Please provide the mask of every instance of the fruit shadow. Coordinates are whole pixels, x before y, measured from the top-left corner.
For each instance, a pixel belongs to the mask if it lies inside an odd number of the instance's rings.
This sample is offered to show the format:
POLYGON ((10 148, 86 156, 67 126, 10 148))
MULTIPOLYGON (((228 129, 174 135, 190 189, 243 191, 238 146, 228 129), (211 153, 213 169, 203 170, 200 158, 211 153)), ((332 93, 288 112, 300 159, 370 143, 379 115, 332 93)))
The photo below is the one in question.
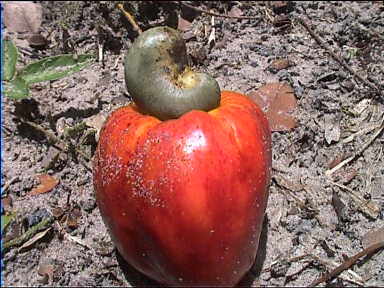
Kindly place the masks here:
POLYGON ((266 252, 268 236, 268 230, 269 224, 268 215, 266 214, 264 218, 262 230, 260 236, 258 250, 256 255, 256 259, 251 268, 240 281, 235 287, 256 287, 261 286, 257 283, 256 283, 262 271, 266 256, 266 252))
POLYGON ((149 278, 137 270, 132 266, 125 261, 117 249, 116 250, 116 258, 119 265, 122 271, 126 281, 133 287, 167 287, 149 278))
MULTIPOLYGON (((263 265, 265 260, 266 254, 266 249, 268 226, 268 219, 266 215, 264 219, 262 231, 260 237, 258 251, 256 257, 256 259, 251 268, 241 280, 235 287, 252 287, 252 285, 259 277, 261 273, 263 265)), ((125 261, 118 251, 116 249, 116 258, 122 271, 126 281, 133 287, 169 287, 161 284, 149 278, 137 270, 125 261)))

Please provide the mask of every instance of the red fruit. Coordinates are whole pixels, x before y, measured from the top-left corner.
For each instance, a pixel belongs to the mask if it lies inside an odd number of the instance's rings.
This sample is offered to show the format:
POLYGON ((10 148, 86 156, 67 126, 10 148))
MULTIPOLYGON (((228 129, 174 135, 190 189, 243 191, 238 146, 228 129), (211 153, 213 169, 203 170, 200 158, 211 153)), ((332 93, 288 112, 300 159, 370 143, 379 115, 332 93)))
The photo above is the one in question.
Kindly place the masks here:
POLYGON ((94 183, 98 205, 104 221, 118 250, 128 263, 149 277, 171 286, 215 286, 235 286, 250 268, 255 259, 268 197, 268 186, 270 182, 271 154, 271 140, 268 122, 260 108, 244 95, 223 90, 219 107, 208 112, 193 110, 174 120, 161 121, 154 117, 139 113, 135 105, 126 106, 113 112, 102 130, 94 161, 94 183))

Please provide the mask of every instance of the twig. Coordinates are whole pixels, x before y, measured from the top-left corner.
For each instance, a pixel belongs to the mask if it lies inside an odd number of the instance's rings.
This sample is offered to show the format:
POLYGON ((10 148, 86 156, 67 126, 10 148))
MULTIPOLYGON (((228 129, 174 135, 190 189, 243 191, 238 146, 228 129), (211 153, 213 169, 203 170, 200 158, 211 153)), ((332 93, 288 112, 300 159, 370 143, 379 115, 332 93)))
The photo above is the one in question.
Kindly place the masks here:
MULTIPOLYGON (((358 274, 351 270, 348 270, 349 275, 345 275, 345 278, 343 275, 339 275, 338 278, 351 282, 352 282, 361 286, 363 286, 364 285, 363 280, 358 274)), ((337 267, 340 266, 336 263, 332 261, 332 262, 325 260, 315 255, 311 255, 312 258, 317 261, 324 265, 325 267, 329 266, 337 267)))
POLYGON ((54 217, 51 216, 46 218, 34 226, 32 227, 23 234, 20 236, 16 238, 4 243, 2 247, 2 253, 5 253, 9 251, 9 249, 15 246, 19 246, 21 245, 33 237, 36 233, 52 224, 54 217))
POLYGON ((358 203, 359 207, 358 207, 361 211, 374 219, 376 219, 378 216, 380 212, 380 208, 371 200, 366 200, 364 199, 358 194, 353 190, 346 186, 329 180, 330 183, 344 190, 349 192, 352 199, 357 203, 358 203))
MULTIPOLYGON (((31 126, 37 130, 41 132, 54 144, 58 144, 60 145, 55 145, 53 146, 61 151, 65 152, 65 148, 62 147, 68 147, 68 144, 61 140, 52 133, 48 131, 47 132, 44 128, 37 124, 29 121, 25 121, 23 122, 31 126)), ((90 158, 81 150, 75 147, 75 151, 82 156, 85 160, 90 161, 90 158)), ((87 169, 91 171, 91 168, 86 164, 82 162, 83 166, 87 169)))
POLYGON ((1 192, 2 196, 5 195, 6 192, 10 186, 11 185, 19 178, 18 174, 17 176, 15 176, 11 179, 4 185, 2 190, 1 192))
POLYGON ((227 15, 211 12, 188 4, 183 1, 172 1, 175 3, 184 5, 184 6, 197 11, 203 13, 213 16, 226 18, 239 19, 256 19, 260 20, 258 16, 237 16, 227 15))
POLYGON ((374 244, 370 246, 353 256, 348 259, 343 263, 329 273, 326 274, 311 283, 308 287, 313 287, 319 285, 320 283, 327 282, 341 273, 345 270, 350 268, 352 266, 357 262, 359 258, 372 254, 384 248, 384 241, 381 241, 381 242, 374 244))
MULTIPOLYGON (((59 232, 60 233, 68 240, 76 243, 85 248, 94 252, 94 249, 90 246, 88 245, 82 240, 77 237, 71 235, 67 232, 66 231, 59 222, 59 221, 56 220, 55 223, 59 232)), ((52 213, 51 211, 50 213, 52 213)))
POLYGON ((342 143, 348 143, 352 141, 358 136, 363 135, 369 133, 379 127, 381 126, 376 124, 372 124, 369 126, 364 128, 360 128, 360 130, 354 133, 342 140, 342 143))
POLYGON ((138 32, 138 34, 141 34, 142 32, 141 28, 138 25, 131 14, 127 11, 124 8, 123 4, 119 3, 118 5, 117 3, 117 8, 119 8, 130 23, 133 26, 134 30, 138 32))
POLYGON ((120 54, 115 61, 114 66, 113 64, 112 70, 115 70, 118 66, 120 59, 120 54))
MULTIPOLYGON (((283 181, 284 177, 277 175, 272 175, 272 180, 274 180, 277 186, 284 189, 287 193, 289 195, 294 199, 300 208, 315 213, 315 215, 318 215, 319 211, 311 205, 306 203, 301 199, 294 194, 295 191, 288 187, 282 184, 282 179, 283 181)), ((305 189, 303 186, 303 188, 299 190, 301 190, 305 189)))
POLYGON ((378 128, 377 130, 371 138, 353 155, 347 158, 331 169, 327 170, 325 173, 325 175, 329 177, 332 174, 347 164, 355 159, 363 153, 368 146, 372 144, 372 143, 384 129, 384 116, 381 122, 378 126, 378 128))
POLYGON ((303 26, 316 41, 319 45, 323 48, 341 65, 353 75, 371 88, 380 92, 379 88, 375 85, 371 83, 358 74, 349 66, 337 55, 333 52, 329 46, 323 42, 317 34, 313 31, 305 20, 299 17, 297 17, 298 22, 303 26))
MULTIPOLYGON (((285 262, 290 263, 292 263, 291 264, 299 261, 303 259, 307 258, 311 256, 311 254, 307 253, 302 255, 301 255, 290 258, 285 260, 285 262)), ((268 272, 272 269, 273 265, 279 261, 275 261, 277 262, 273 262, 269 267, 263 269, 262 271, 263 273, 268 272)))

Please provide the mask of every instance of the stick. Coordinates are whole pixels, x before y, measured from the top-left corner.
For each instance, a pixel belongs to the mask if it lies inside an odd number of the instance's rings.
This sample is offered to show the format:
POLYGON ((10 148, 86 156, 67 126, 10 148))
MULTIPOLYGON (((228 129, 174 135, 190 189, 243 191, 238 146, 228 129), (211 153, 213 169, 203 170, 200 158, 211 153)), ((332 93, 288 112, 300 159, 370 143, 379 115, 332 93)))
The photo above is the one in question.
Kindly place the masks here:
POLYGON ((341 273, 345 270, 348 269, 355 264, 358 260, 360 258, 364 256, 372 254, 384 248, 384 241, 381 241, 381 242, 374 244, 370 246, 353 256, 348 259, 343 263, 329 273, 326 274, 311 283, 308 287, 313 287, 318 285, 321 283, 326 282, 337 276, 337 275, 341 273))
POLYGON ((369 82, 361 76, 358 74, 349 66, 337 55, 333 52, 329 46, 323 42, 317 34, 312 30, 308 24, 304 19, 297 17, 298 22, 303 26, 316 41, 319 45, 323 48, 341 65, 353 75, 371 88, 380 92, 379 88, 377 87, 373 84, 369 82))
POLYGON ((358 151, 353 155, 347 158, 331 169, 327 170, 325 173, 326 176, 331 177, 329 176, 350 162, 354 160, 362 154, 368 146, 372 144, 373 142, 380 134, 384 129, 384 118, 383 118, 378 126, 378 128, 376 132, 374 134, 358 151))
MULTIPOLYGON (((58 138, 52 133, 46 130, 38 124, 28 121, 23 122, 31 126, 37 130, 41 132, 54 144, 60 144, 58 145, 54 145, 54 147, 64 152, 65 148, 62 147, 64 146, 68 146, 68 144, 58 138)), ((76 147, 75 146, 75 151, 82 156, 85 160, 89 161, 91 160, 83 151, 76 147)), ((91 171, 92 169, 86 164, 82 162, 83 165, 87 170, 91 171)))
POLYGON ((258 16, 234 16, 221 14, 208 11, 188 4, 183 1, 172 1, 175 3, 184 5, 184 6, 197 11, 203 13, 213 16, 226 18, 237 19, 258 19, 260 20, 258 16))
POLYGON ((11 185, 20 177, 18 176, 14 176, 13 178, 6 183, 3 187, 2 192, 1 190, 2 196, 7 194, 6 193, 6 192, 10 186, 11 185))
POLYGON ((54 219, 52 216, 46 218, 34 226, 32 227, 23 234, 20 236, 16 238, 4 243, 2 247, 2 251, 3 255, 10 250, 9 249, 15 246, 19 246, 21 245, 33 237, 36 233, 45 228, 46 228, 51 225, 54 219))
POLYGON ((124 9, 123 4, 119 3, 118 5, 117 3, 117 8, 121 10, 124 15, 133 27, 136 32, 137 30, 138 34, 141 34, 143 32, 137 24, 133 17, 129 12, 124 9))

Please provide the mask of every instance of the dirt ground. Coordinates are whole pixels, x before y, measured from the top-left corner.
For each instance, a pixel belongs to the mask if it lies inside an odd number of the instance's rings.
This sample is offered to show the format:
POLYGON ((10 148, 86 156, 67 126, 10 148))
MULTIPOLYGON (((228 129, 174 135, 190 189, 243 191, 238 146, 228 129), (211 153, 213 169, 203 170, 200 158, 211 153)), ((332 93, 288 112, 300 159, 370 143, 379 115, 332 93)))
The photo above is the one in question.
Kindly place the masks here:
MULTIPOLYGON (((193 23, 184 33, 193 67, 208 72, 216 78, 222 90, 233 90, 247 94, 270 82, 287 82, 293 87, 298 103, 295 113, 297 124, 293 130, 273 132, 273 175, 268 206, 256 264, 238 286, 306 286, 344 262, 373 243, 384 240, 384 159, 383 150, 384 80, 384 7, 381 1, 302 1, 292 2, 286 6, 259 1, 195 2, 195 7, 222 14, 254 16, 254 19, 237 19, 208 15, 172 2, 162 3, 128 3, 126 8, 133 14, 142 31, 161 24, 176 27, 178 14, 193 23), (305 19, 311 28, 350 68, 380 90, 368 86, 335 60, 298 21, 298 17, 305 19), (291 65, 280 70, 270 65, 277 59, 287 59, 291 65), (353 157, 328 175, 328 170, 349 158, 353 157), (215 30, 215 39, 208 42, 213 26, 215 30)), ((32 48, 21 38, 17 43, 20 50, 20 66, 43 57, 67 53, 97 53, 102 45, 103 58, 80 72, 61 80, 39 83, 31 87, 31 98, 18 101, 2 98, 3 119, 2 126, 3 145, 2 202, 4 210, 16 212, 16 217, 7 228, 3 241, 15 239, 44 219, 54 216, 56 220, 44 226, 31 242, 12 247, 3 255, 3 282, 5 286, 140 286, 157 285, 124 263, 111 242, 95 202, 90 161, 96 146, 95 129, 112 110, 131 101, 124 85, 123 56, 138 34, 111 1, 55 2, 42 1, 44 21, 40 32, 51 42, 43 49, 32 48), (39 183, 38 174, 50 174, 60 182, 51 192, 37 195, 28 195, 39 183)), ((327 286, 384 286, 384 254, 381 250, 359 260, 350 268, 328 282, 327 286)))

